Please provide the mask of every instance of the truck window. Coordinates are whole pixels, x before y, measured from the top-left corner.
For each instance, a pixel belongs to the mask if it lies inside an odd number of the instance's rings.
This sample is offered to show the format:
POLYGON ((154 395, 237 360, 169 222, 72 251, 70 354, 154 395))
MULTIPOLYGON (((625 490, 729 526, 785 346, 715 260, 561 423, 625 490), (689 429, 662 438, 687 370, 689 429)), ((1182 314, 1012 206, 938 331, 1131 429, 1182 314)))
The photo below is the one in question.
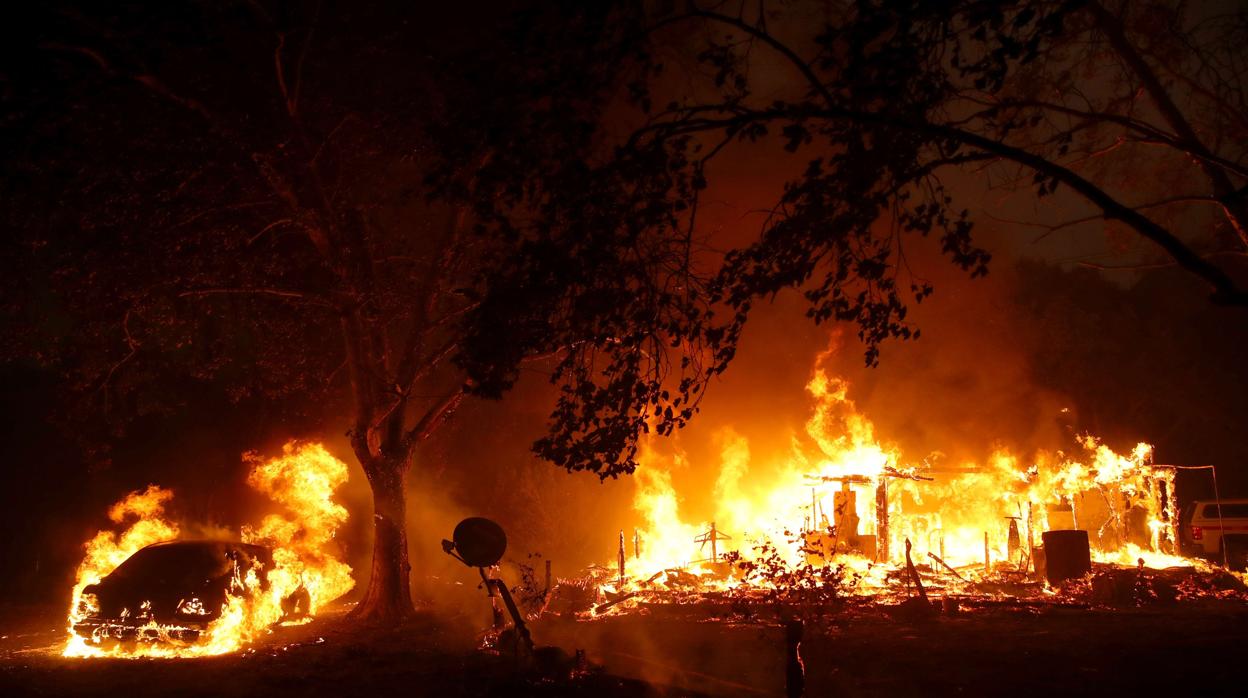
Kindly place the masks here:
MULTIPOLYGON (((1221 518, 1248 518, 1248 504, 1240 503, 1223 503, 1221 506, 1221 518)), ((1206 519, 1219 519, 1218 504, 1207 504, 1203 506, 1202 517, 1206 519)))

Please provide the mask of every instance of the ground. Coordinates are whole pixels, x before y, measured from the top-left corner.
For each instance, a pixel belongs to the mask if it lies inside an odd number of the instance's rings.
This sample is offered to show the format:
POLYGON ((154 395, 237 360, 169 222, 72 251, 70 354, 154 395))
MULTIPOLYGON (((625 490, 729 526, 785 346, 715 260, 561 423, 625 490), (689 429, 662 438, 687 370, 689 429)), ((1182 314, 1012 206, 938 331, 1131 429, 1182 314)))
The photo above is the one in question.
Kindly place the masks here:
MULTIPOLYGON (((477 650, 478 638, 461 619, 424 611, 402 627, 386 631, 363 631, 343 621, 343 608, 306 626, 281 629, 260 645, 238 655, 192 660, 84 660, 59 657, 62 622, 48 612, 8 610, 0 625, 0 696, 118 696, 390 695, 469 696, 504 695, 784 695, 784 641, 779 629, 760 625, 697 621, 681 614, 630 614, 588 622, 543 620, 532 627, 537 644, 559 644, 570 651, 580 646, 601 671, 579 678, 545 679, 514 674, 507 658, 477 650)), ((802 647, 809 696, 968 695, 1245 695, 1248 676, 1243 656, 1248 649, 1248 604, 1204 601, 1145 609, 1011 608, 979 609, 919 620, 878 609, 846 611, 823 629, 809 624, 802 647)))

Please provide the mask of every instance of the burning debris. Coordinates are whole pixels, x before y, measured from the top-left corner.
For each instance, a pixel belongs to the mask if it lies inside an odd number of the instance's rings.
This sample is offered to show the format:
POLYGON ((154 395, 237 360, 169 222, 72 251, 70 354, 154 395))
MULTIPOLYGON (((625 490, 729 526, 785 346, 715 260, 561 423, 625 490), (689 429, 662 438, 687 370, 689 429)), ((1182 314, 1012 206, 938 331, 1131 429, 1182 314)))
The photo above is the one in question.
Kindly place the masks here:
POLYGON ((165 507, 174 493, 156 486, 131 494, 111 508, 108 516, 116 525, 128 524, 123 532, 102 531, 86 544, 86 555, 79 568, 69 615, 69 637, 62 654, 75 657, 181 657, 213 655, 236 651, 280 622, 302 622, 353 587, 350 567, 336 557, 334 534, 347 518, 347 511, 331 497, 347 480, 348 468, 319 444, 289 442, 279 456, 266 460, 252 454, 249 484, 288 511, 288 515, 269 514, 257 527, 243 527, 240 541, 182 541, 179 526, 166 518, 165 507), (188 584, 171 583, 172 578, 187 578, 188 584), (182 590, 187 596, 163 598, 182 590))

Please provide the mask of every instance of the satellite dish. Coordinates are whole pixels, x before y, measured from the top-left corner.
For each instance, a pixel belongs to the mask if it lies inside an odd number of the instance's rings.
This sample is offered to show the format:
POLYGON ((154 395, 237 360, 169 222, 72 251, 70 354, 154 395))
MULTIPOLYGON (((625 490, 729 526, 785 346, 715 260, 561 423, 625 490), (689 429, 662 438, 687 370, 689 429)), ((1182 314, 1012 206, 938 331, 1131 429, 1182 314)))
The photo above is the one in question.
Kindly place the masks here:
POLYGON ((491 520, 480 517, 470 517, 460 522, 455 528, 452 536, 454 549, 466 564, 473 567, 489 567, 498 564, 506 550, 507 542, 505 533, 501 526, 491 520))

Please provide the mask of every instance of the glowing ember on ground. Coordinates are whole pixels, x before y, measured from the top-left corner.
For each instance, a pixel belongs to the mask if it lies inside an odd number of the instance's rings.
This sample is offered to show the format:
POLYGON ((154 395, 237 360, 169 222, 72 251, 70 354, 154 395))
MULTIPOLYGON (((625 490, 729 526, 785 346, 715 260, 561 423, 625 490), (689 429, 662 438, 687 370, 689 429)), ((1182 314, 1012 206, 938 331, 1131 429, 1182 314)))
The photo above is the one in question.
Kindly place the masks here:
MULTIPOLYGON (((257 527, 244 527, 240 538, 246 543, 262 545, 272 550, 273 564, 267 572, 255 566, 237 572, 220 613, 193 641, 182 641, 186 628, 150 622, 139 629, 141 635, 159 640, 99 645, 76 633, 73 628, 97 610, 92 594, 83 594, 85 588, 100 581, 139 550, 156 543, 178 540, 180 528, 166 518, 165 507, 174 493, 156 486, 131 494, 111 508, 108 515, 115 524, 128 524, 122 532, 102 531, 86 544, 86 555, 79 568, 69 614, 69 637, 62 654, 75 657, 193 657, 235 652, 289 615, 283 604, 305 592, 309 615, 353 588, 351 568, 336 557, 334 535, 347 518, 347 511, 331 497, 347 480, 348 468, 319 444, 289 442, 279 456, 265 460, 251 453, 247 457, 253 466, 247 482, 287 510, 287 514, 267 515, 257 527)), ((186 599, 178 607, 187 615, 209 615, 199 599, 186 599)), ((141 618, 151 605, 146 603, 137 609, 126 609, 125 615, 141 618)))

